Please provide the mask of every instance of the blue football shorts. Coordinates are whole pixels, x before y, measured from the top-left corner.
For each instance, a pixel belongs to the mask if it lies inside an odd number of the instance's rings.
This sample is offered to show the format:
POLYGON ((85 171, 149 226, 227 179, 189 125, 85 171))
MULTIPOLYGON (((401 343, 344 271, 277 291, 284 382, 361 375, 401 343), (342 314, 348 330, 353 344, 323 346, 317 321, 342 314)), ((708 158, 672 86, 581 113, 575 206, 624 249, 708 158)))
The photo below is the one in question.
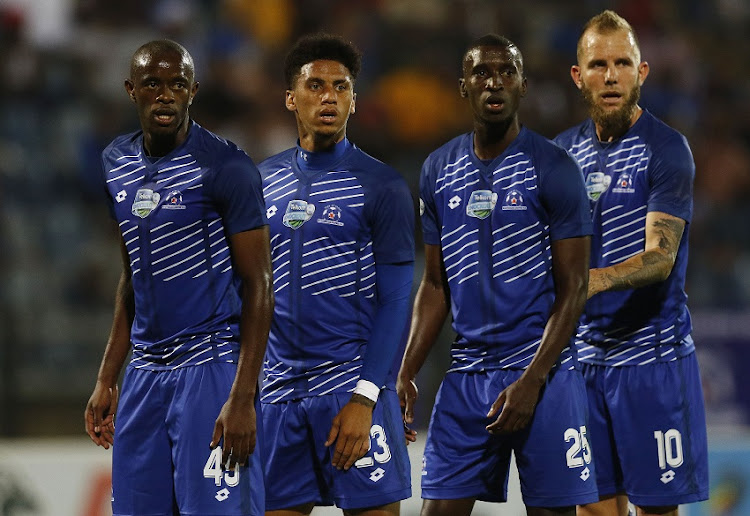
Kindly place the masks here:
POLYGON ((525 429, 509 434, 491 434, 484 428, 498 417, 486 418, 487 413, 501 391, 520 377, 523 370, 502 369, 480 372, 453 372, 446 375, 438 392, 432 414, 424 453, 422 477, 422 497, 426 499, 459 499, 470 498, 491 502, 507 501, 507 486, 511 453, 515 454, 524 504, 533 507, 563 507, 592 502, 598 500, 595 477, 595 470, 588 441, 586 396, 583 378, 578 370, 558 370, 552 372, 543 388, 531 422, 525 429))
POLYGON ((589 423, 591 441, 597 466, 597 480, 601 496, 625 492, 632 503, 641 506, 664 506, 696 502, 708 498, 708 466, 706 424, 702 390, 696 355, 693 353, 673 361, 635 366, 612 367, 584 364, 582 371, 587 383, 590 410, 589 423))
MULTIPOLYGON (((236 365, 228 363, 212 363, 166 371, 152 371, 127 367, 116 417, 116 427, 113 451, 113 516, 173 516, 175 507, 181 515, 199 516, 204 515, 259 516, 264 514, 264 487, 261 462, 258 451, 262 443, 262 418, 257 415, 257 433, 256 450, 244 467, 225 471, 221 466, 221 447, 209 449, 216 419, 229 394, 236 373, 236 365)), ((256 413, 260 404, 256 398, 256 413)))
POLYGON ((383 389, 373 410, 370 450, 347 471, 334 469, 331 462, 336 443, 328 447, 324 446, 334 418, 351 397, 351 393, 335 393, 279 403, 262 403, 262 411, 267 440, 264 448, 266 483, 266 510, 281 510, 312 502, 318 505, 335 505, 342 509, 378 507, 411 497, 410 463, 407 452, 400 406, 394 390, 383 389))

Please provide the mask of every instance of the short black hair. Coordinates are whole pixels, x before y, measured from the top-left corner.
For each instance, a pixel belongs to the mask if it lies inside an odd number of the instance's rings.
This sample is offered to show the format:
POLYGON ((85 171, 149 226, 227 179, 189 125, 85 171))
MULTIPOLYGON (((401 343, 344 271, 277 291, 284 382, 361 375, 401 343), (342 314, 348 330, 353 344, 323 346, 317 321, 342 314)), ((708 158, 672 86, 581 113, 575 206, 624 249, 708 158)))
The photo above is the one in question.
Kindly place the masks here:
POLYGON ((491 47, 512 49, 517 53, 521 70, 523 70, 523 57, 521 51, 515 43, 506 37, 493 33, 488 33, 472 41, 465 50, 462 61, 462 66, 471 50, 481 47, 491 47))
POLYGON ((339 36, 325 33, 316 33, 303 36, 298 40, 286 56, 285 63, 285 78, 288 89, 292 89, 303 66, 317 60, 330 60, 339 62, 347 68, 354 82, 360 72, 362 53, 351 43, 339 36))

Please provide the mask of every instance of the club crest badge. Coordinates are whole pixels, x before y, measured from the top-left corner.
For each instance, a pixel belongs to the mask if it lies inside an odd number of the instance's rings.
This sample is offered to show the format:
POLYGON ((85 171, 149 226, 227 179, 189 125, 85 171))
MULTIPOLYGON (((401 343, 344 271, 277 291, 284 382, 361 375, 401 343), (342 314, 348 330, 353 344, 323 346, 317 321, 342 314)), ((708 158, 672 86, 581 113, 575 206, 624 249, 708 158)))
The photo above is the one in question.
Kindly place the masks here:
POLYGON ((633 179, 632 175, 626 172, 622 172, 619 176, 612 191, 616 193, 634 193, 635 191, 633 187, 633 179))
POLYGON ((585 186, 588 197, 593 201, 597 201, 602 194, 609 188, 611 181, 611 177, 601 172, 594 172, 587 175, 585 186))
POLYGON ((186 208, 183 202, 182 195, 179 190, 172 190, 167 196, 162 208, 169 210, 180 210, 186 208))
POLYGON ((503 201, 502 210, 526 210, 527 208, 524 202, 524 198, 522 193, 516 189, 512 189, 506 193, 503 201))
POLYGON ((136 193, 131 210, 132 214, 144 219, 158 206, 160 199, 160 195, 158 192, 154 192, 151 188, 140 188, 136 193))
POLYGON ((296 230, 306 222, 311 219, 315 211, 315 205, 302 200, 290 200, 288 204, 284 215, 282 221, 284 225, 296 230))
POLYGON ((478 190, 472 192, 466 208, 467 215, 480 219, 484 219, 490 216, 497 202, 498 194, 489 190, 478 190))
POLYGON ((342 226, 345 224, 340 221, 342 213, 341 209, 335 205, 331 204, 325 206, 322 213, 321 218, 317 219, 317 222, 320 223, 334 225, 338 226, 342 226))

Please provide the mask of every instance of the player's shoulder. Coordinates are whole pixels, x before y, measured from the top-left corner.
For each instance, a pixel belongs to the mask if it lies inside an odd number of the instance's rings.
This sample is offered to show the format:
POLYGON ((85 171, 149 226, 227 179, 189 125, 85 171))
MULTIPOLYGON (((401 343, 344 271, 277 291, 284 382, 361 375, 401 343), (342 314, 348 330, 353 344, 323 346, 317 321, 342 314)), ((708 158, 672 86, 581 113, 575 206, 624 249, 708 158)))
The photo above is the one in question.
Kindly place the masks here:
POLYGON ((590 128, 591 122, 590 119, 573 126, 559 133, 552 141, 566 149, 569 149, 587 139, 591 139, 590 128))
POLYGON ((342 166, 352 171, 355 175, 359 175, 361 180, 376 185, 383 183, 398 182, 405 182, 402 176, 396 169, 377 158, 369 154, 352 143, 352 148, 342 162, 342 166))
POLYGON ((471 133, 463 133, 451 139, 430 153, 426 160, 435 163, 446 161, 449 161, 463 154, 468 156, 468 152, 470 149, 467 142, 471 137, 471 133))
POLYGON ((571 156, 566 148, 556 141, 550 139, 528 128, 524 128, 520 135, 524 140, 522 143, 522 150, 526 152, 536 167, 543 170, 547 168, 555 168, 565 163, 571 163, 575 164, 575 160, 571 156))
POLYGON ((261 176, 264 180, 273 174, 274 174, 280 170, 291 167, 292 160, 296 149, 296 147, 292 147, 269 157, 260 162, 258 166, 261 176))
POLYGON ((680 132, 652 114, 647 110, 644 109, 642 117, 644 128, 644 137, 653 150, 659 152, 668 156, 673 153, 678 156, 686 152, 690 155, 690 148, 686 137, 680 132))
POLYGON ((130 155, 136 155, 140 152, 139 143, 143 133, 140 130, 118 136, 112 140, 109 144, 102 152, 102 157, 105 159, 115 159, 130 155))
POLYGON ((191 121, 191 125, 187 151, 203 154, 207 157, 223 160, 228 159, 250 159, 248 155, 233 142, 216 134, 200 125, 196 121, 191 121))

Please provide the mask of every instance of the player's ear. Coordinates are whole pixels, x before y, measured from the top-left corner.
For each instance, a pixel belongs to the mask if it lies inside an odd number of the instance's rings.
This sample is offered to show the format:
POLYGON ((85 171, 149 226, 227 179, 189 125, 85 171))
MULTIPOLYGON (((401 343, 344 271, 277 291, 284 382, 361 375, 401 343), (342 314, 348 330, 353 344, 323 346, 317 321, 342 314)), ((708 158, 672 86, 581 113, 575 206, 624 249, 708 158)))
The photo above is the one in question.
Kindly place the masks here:
POLYGON ((468 93, 466 88, 465 79, 460 77, 459 82, 459 89, 460 95, 463 99, 468 97, 468 93))
POLYGON ((198 91, 199 87, 199 82, 195 82, 192 87, 190 97, 188 103, 189 107, 192 103, 198 91))
POLYGON ((292 111, 296 111, 296 105, 293 90, 286 90, 285 107, 286 105, 287 110, 292 111))
POLYGON ((525 97, 527 92, 527 78, 524 76, 522 80, 521 93, 521 97, 525 97))
POLYGON ((570 71, 571 77, 573 81, 579 90, 582 88, 581 71, 580 67, 577 65, 572 65, 570 71))
POLYGON ((350 108, 350 114, 354 114, 356 110, 356 93, 353 93, 352 98, 352 102, 350 108))
POLYGON ((639 86, 642 86, 645 81, 647 76, 648 76, 650 69, 648 63, 644 61, 640 63, 638 67, 639 81, 639 86))
POLYGON ((135 102, 136 101, 133 82, 129 79, 125 79, 124 84, 124 86, 129 97, 130 97, 131 101, 135 102))

